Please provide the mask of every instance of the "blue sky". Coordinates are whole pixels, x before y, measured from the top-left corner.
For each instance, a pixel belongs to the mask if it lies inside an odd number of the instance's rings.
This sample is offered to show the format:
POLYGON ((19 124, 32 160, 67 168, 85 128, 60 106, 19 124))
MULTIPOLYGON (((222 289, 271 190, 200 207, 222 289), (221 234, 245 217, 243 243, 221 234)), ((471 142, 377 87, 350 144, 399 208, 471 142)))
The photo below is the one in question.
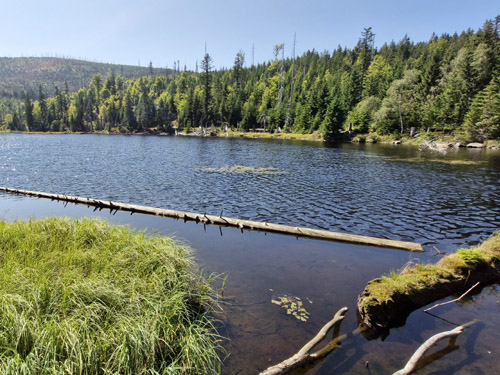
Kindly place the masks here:
POLYGON ((500 0, 380 0, 376 1, 356 0, 341 1, 333 0, 250 0, 246 1, 232 0, 79 0, 12 0, 3 2, 1 9, 0 36, 0 56, 63 56, 110 63, 147 66, 151 60, 155 67, 173 67, 174 60, 191 70, 204 55, 205 43, 216 67, 231 67, 237 52, 242 49, 246 56, 246 66, 252 63, 252 45, 255 63, 266 61, 272 58, 274 45, 285 43, 285 56, 291 56, 294 34, 296 33, 296 53, 300 55, 308 50, 331 51, 339 45, 352 48, 357 42, 364 27, 371 27, 375 35, 375 43, 378 47, 385 42, 398 41, 406 34, 414 41, 427 41, 434 31, 438 34, 460 32, 469 28, 476 30, 481 27, 486 19, 491 19, 500 14, 500 0))

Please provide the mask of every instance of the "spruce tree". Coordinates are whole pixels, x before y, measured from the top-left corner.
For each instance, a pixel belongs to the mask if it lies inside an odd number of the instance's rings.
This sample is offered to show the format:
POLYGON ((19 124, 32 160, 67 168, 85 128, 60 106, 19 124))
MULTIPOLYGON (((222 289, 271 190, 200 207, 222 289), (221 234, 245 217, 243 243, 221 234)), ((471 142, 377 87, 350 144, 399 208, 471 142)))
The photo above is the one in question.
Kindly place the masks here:
POLYGON ((211 72, 213 68, 213 61, 211 57, 208 53, 205 53, 203 60, 201 61, 202 77, 202 83, 204 92, 203 111, 203 119, 202 126, 206 126, 210 125, 212 121, 212 117, 210 112, 212 99, 211 90, 211 72))

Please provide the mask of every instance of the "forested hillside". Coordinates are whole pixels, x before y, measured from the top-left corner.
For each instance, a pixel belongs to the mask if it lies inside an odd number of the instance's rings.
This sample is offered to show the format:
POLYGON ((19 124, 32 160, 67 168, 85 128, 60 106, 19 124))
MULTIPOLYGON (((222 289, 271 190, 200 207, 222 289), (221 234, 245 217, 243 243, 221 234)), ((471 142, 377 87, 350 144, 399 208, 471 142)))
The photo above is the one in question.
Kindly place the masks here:
POLYGON ((42 86, 35 96, 27 94, 19 104, 4 99, 0 112, 3 126, 12 130, 49 131, 107 131, 140 132, 148 130, 164 131, 213 126, 218 127, 229 126, 245 131, 258 128, 273 132, 318 133, 327 139, 335 139, 340 132, 351 127, 353 132, 386 134, 428 130, 459 134, 470 141, 500 138, 500 15, 489 21, 478 31, 469 30, 453 35, 432 35, 428 42, 414 43, 407 36, 397 42, 386 43, 379 50, 374 47, 374 30, 364 29, 357 45, 352 48, 338 48, 331 52, 310 51, 297 58, 284 58, 284 45, 277 45, 269 63, 245 68, 245 55, 238 51, 232 69, 214 71, 212 58, 208 53, 203 57, 199 72, 175 71, 156 76, 152 74, 135 79, 128 79, 118 72, 107 77, 97 73, 88 84, 73 94, 60 89, 49 99, 42 86))
MULTIPOLYGON (((70 92, 74 92, 83 87, 87 87, 93 75, 100 74, 106 78, 110 75, 112 71, 128 79, 137 78, 150 74, 151 69, 147 67, 109 64, 71 59, 47 57, 26 57, 16 58, 0 57, 0 97, 17 98, 24 99, 25 93, 29 93, 33 98, 38 92, 40 84, 46 95, 54 96, 56 86, 60 89, 66 89, 70 92)), ((164 74, 165 69, 152 68, 154 74, 164 74)))

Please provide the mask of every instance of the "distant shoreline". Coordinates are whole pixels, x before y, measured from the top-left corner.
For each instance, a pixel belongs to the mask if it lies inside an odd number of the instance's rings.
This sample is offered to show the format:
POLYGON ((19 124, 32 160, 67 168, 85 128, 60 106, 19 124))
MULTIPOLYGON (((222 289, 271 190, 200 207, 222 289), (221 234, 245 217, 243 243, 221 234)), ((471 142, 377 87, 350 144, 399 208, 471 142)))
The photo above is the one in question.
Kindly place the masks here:
MULTIPOLYGON (((272 139, 293 140, 320 142, 329 142, 322 138, 320 134, 316 133, 310 134, 288 133, 250 132, 231 131, 225 132, 208 130, 206 134, 199 132, 169 134, 171 133, 151 131, 132 133, 110 132, 43 132, 37 131, 33 132, 21 131, 0 131, 0 134, 54 135, 85 134, 108 135, 143 136, 170 136, 193 137, 220 138, 272 139)), ((399 145, 404 145, 421 146, 443 150, 449 148, 456 148, 461 147, 500 150, 500 140, 488 140, 482 143, 467 143, 456 139, 452 136, 442 136, 438 134, 430 134, 426 137, 419 137, 409 138, 408 136, 402 137, 398 137, 395 135, 383 136, 372 134, 358 134, 354 136, 349 136, 345 133, 342 133, 340 139, 332 143, 375 143, 399 145)))

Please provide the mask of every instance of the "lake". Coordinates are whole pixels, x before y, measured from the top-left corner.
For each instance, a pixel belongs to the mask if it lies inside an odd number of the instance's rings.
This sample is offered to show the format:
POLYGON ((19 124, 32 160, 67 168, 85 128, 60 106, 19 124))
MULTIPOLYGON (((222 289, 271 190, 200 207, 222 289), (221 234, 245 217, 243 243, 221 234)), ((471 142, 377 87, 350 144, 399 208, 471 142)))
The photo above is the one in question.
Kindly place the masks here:
POLYGON ((342 346, 326 358, 321 365, 303 372, 313 374, 366 374, 365 362, 369 361, 371 374, 390 373, 404 366, 412 352, 432 334, 453 328, 447 321, 461 324, 473 319, 479 320, 457 340, 460 348, 422 370, 431 373, 456 373, 495 374, 498 363, 500 336, 495 325, 500 309, 498 286, 491 286, 462 303, 442 307, 436 318, 417 310, 409 316, 405 326, 392 330, 387 338, 369 341, 357 333, 356 298, 368 281, 392 270, 398 270, 410 261, 437 261, 436 248, 443 252, 476 244, 500 227, 500 152, 490 150, 453 149, 445 154, 419 151, 416 147, 385 145, 340 145, 335 147, 313 142, 208 138, 86 135, 39 135, 1 134, 0 139, 0 186, 88 197, 180 210, 287 224, 423 243, 426 252, 418 255, 401 251, 313 240, 212 227, 147 216, 94 211, 90 208, 0 193, 0 217, 9 219, 58 215, 75 216, 99 216, 140 229, 174 235, 195 249, 197 259, 205 271, 226 276, 221 333, 230 339, 224 343, 230 356, 224 362, 223 374, 252 374, 295 353, 344 305, 350 308, 340 332, 349 333, 342 346), (270 301, 283 295, 300 297, 311 317, 305 322, 298 321, 270 301))

